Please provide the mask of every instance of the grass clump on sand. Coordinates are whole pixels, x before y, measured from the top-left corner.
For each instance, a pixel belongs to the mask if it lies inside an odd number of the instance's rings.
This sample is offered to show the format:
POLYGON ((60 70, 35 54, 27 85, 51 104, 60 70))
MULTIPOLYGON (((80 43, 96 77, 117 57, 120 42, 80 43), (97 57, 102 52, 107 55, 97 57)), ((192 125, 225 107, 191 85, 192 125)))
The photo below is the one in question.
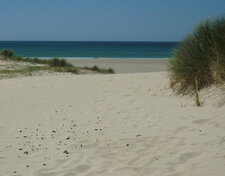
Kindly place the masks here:
POLYGON ((0 54, 1 55, 4 57, 9 57, 9 58, 13 57, 14 54, 12 50, 8 49, 5 49, 1 51, 0 54))
POLYGON ((104 69, 97 67, 99 66, 94 65, 93 67, 86 67, 88 66, 84 67, 84 69, 89 70, 90 70, 101 73, 105 73, 114 74, 115 72, 112 68, 104 69))
POLYGON ((174 53, 174 58, 171 59, 169 63, 169 68, 171 83, 171 87, 179 94, 195 94, 198 100, 198 91, 213 84, 219 84, 224 83, 225 79, 225 17, 221 17, 213 20, 207 20, 201 24, 197 25, 193 32, 187 36, 174 53))
POLYGON ((48 60, 47 63, 48 63, 50 67, 73 67, 73 65, 69 63, 64 59, 53 58, 53 59, 48 60))

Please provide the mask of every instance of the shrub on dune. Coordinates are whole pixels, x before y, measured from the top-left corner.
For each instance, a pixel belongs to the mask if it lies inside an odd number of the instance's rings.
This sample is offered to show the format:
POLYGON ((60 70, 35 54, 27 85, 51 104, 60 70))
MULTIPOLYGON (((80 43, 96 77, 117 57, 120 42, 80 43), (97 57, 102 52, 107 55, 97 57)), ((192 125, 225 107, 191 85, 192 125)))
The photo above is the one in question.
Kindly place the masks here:
POLYGON ((0 54, 5 57, 13 57, 14 54, 12 50, 8 49, 3 49, 5 50, 2 50, 0 54))
POLYGON ((53 58, 54 59, 50 59, 48 63, 50 67, 72 67, 72 64, 71 64, 67 62, 66 61, 65 59, 53 58))
POLYGON ((198 25, 192 33, 187 36, 174 53, 174 58, 171 59, 169 63, 169 69, 171 81, 171 86, 177 93, 182 94, 195 93, 201 89, 210 85, 223 83, 225 80, 225 17, 223 17, 213 20, 208 20, 198 25))

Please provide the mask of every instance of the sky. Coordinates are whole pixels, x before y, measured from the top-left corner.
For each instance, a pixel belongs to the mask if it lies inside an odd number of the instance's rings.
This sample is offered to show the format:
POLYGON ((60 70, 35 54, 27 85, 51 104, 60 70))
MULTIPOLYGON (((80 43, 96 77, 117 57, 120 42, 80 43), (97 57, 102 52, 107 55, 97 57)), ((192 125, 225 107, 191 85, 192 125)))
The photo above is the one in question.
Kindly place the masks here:
POLYGON ((26 41, 114 41, 180 41, 193 29, 195 25, 209 17, 214 18, 225 14, 225 0, 0 0, 0 41, 12 40, 15 41, 19 40, 26 41))

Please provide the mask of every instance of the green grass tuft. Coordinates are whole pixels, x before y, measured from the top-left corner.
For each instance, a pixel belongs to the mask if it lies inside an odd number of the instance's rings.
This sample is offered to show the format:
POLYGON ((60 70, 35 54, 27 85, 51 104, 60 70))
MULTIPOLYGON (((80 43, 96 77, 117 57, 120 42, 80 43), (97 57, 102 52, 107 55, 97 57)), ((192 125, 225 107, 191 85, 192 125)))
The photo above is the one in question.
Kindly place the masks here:
POLYGON ((1 56, 6 57, 11 57, 9 58, 13 57, 14 54, 12 50, 8 49, 3 49, 0 53, 1 56))
POLYGON ((54 58, 49 60, 48 59, 48 63, 50 67, 73 67, 73 65, 67 62, 65 59, 54 58))
POLYGON ((219 84, 224 83, 225 79, 225 17, 221 17, 213 20, 208 20, 198 25, 192 33, 188 35, 180 45, 178 49, 174 53, 174 58, 171 59, 169 63, 169 69, 171 82, 171 86, 177 93, 182 94, 187 94, 191 93, 194 94, 198 91, 204 88, 213 84, 219 84))
POLYGON ((108 74, 113 74, 116 72, 111 68, 106 69, 102 68, 97 67, 99 66, 94 65, 93 67, 86 67, 88 66, 84 67, 84 69, 89 70, 90 70, 101 73, 108 74))

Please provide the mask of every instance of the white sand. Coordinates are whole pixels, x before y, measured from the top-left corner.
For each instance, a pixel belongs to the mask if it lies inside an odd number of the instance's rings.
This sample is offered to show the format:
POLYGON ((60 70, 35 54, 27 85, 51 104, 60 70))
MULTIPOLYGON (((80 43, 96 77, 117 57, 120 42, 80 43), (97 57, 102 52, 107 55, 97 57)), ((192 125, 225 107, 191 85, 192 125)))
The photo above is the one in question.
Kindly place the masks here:
POLYGON ((72 75, 40 76, 0 80, 0 175, 34 176, 38 175, 45 176, 122 176, 225 176, 225 114, 224 95, 215 88, 201 92, 201 100, 204 101, 204 106, 200 108, 195 106, 192 98, 174 96, 168 86, 168 79, 165 72, 152 73, 103 75, 72 75))

